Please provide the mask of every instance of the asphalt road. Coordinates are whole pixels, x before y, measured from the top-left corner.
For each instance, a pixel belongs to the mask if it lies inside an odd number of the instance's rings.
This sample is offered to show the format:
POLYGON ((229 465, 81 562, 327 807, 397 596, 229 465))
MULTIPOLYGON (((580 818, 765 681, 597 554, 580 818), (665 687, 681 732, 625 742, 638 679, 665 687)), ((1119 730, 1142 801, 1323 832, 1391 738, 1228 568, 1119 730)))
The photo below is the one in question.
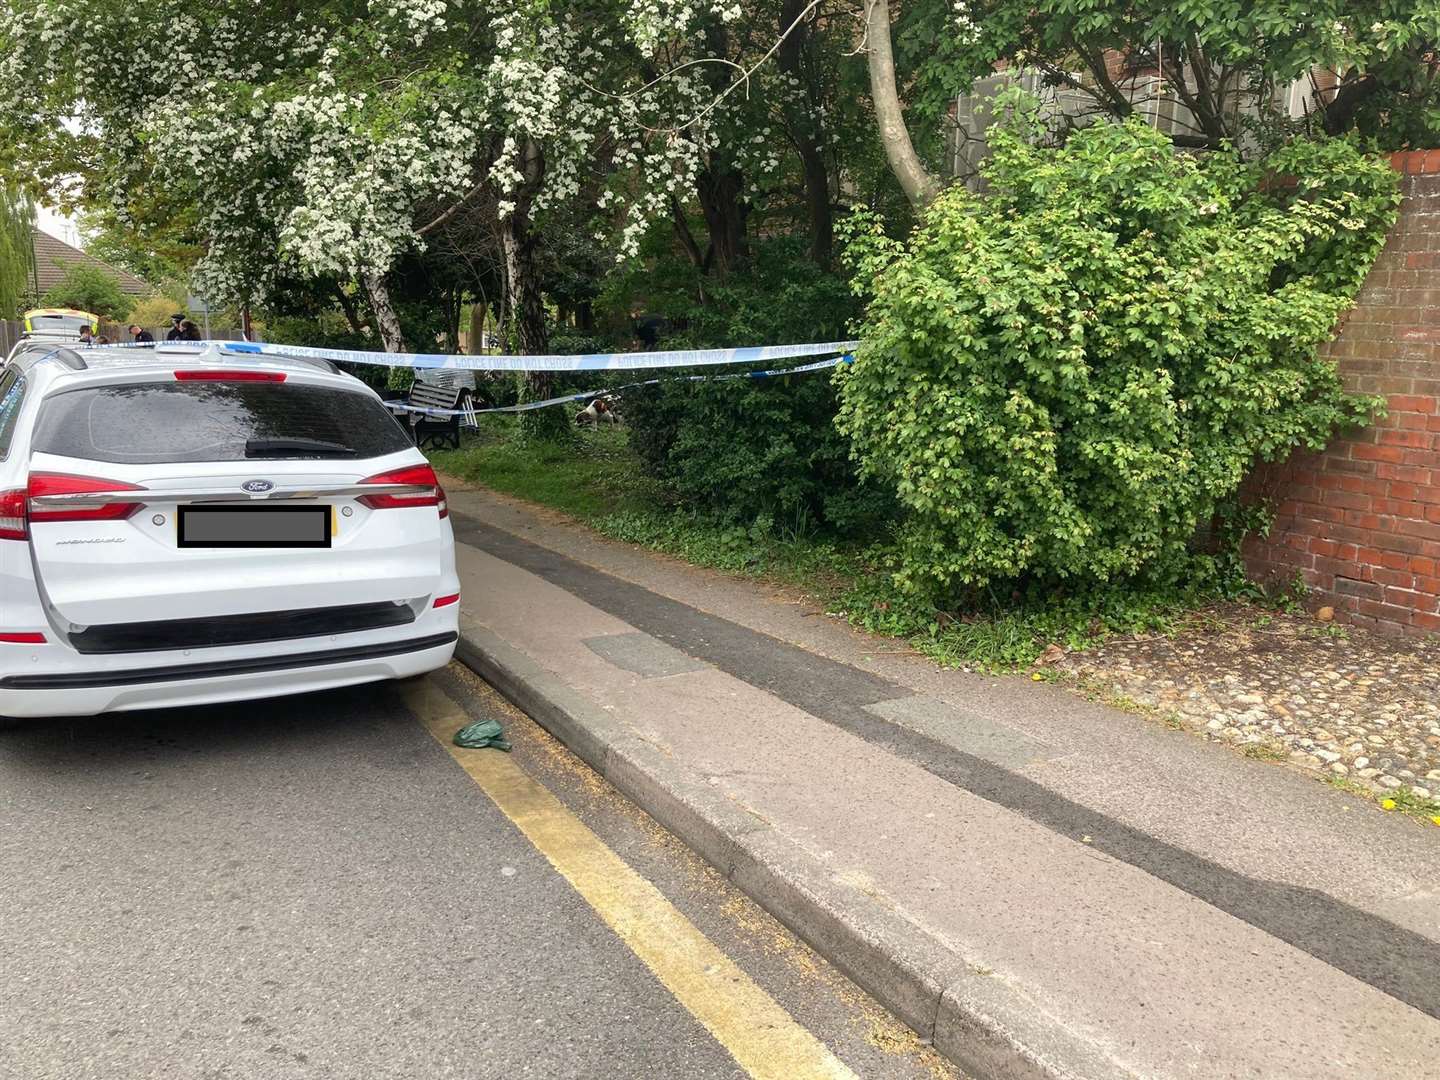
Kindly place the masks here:
MULTIPOLYGON (((365 688, 251 704, 27 724, 0 733, 0 1077, 6 1080, 296 1078, 586 1077, 701 1078, 746 1076, 722 1040, 708 1031, 426 731, 397 688, 365 688)), ((473 715, 500 718, 515 745, 514 761, 670 902, 802 1027, 862 1077, 947 1077, 955 1074, 893 1019, 466 671, 454 668, 431 679, 473 715)))

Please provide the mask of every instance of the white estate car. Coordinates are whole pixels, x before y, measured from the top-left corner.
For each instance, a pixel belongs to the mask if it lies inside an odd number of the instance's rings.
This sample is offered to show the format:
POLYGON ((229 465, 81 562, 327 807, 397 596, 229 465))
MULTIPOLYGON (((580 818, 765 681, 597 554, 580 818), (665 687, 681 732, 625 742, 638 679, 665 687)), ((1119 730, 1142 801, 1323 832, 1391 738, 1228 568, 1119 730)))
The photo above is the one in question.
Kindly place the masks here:
POLYGON ((229 353, 217 345, 174 344, 148 349, 86 349, 31 342, 18 346, 0 370, 0 717, 53 716, 250 699, 415 675, 446 665, 457 640, 459 586, 445 496, 430 466, 370 389, 324 362, 229 353))

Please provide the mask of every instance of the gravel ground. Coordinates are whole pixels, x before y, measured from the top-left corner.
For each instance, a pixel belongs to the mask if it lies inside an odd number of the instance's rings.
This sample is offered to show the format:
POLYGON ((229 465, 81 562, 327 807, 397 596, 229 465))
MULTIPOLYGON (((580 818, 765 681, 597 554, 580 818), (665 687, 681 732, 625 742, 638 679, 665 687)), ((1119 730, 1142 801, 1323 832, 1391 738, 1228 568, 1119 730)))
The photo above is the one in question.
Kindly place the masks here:
POLYGON ((1226 605, 1206 610, 1177 635, 1114 640, 1092 650, 1060 657, 1053 666, 1089 689, 1132 702, 1253 756, 1288 761, 1329 778, 1366 786, 1381 794, 1409 791, 1420 801, 1440 801, 1440 639, 1397 639, 1319 621, 1312 615, 1262 612, 1252 606, 1226 605))

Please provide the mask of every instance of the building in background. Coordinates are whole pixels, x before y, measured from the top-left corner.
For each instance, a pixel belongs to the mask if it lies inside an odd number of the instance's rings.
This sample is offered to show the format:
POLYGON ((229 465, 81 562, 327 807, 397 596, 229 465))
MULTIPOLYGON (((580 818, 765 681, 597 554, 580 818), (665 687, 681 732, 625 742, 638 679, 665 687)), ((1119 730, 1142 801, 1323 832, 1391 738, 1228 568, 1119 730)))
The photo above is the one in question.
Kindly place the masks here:
POLYGON ((122 293, 140 298, 148 297, 155 293, 154 287, 132 273, 112 266, 37 228, 33 232, 33 292, 38 297, 58 283, 73 266, 82 265, 99 270, 115 279, 122 293))
MULTIPOLYGON (((976 81, 968 94, 959 95, 951 106, 946 167, 951 175, 973 188, 979 184, 979 168, 989 153, 985 132, 995 119, 994 102, 998 94, 1016 85, 1041 101, 1041 110, 1055 128, 1081 127, 1107 114, 1095 95, 1096 77, 1085 71, 1064 72, 1060 76, 1026 68, 1006 68, 1002 60, 994 74, 976 81)), ((1136 115, 1172 137, 1178 146, 1194 146, 1211 141, 1203 135, 1203 124, 1175 90, 1176 76, 1188 93, 1196 89, 1193 70, 1177 66, 1159 47, 1144 56, 1111 51, 1105 54, 1106 84, 1127 101, 1136 115), (1161 77, 1162 64, 1169 77, 1161 77)), ((1275 115, 1298 121, 1317 112, 1323 102, 1333 96, 1338 82, 1334 72, 1316 68, 1310 75, 1267 93, 1254 91, 1241 84, 1231 85, 1225 100, 1226 111, 1259 116, 1262 95, 1275 115)))

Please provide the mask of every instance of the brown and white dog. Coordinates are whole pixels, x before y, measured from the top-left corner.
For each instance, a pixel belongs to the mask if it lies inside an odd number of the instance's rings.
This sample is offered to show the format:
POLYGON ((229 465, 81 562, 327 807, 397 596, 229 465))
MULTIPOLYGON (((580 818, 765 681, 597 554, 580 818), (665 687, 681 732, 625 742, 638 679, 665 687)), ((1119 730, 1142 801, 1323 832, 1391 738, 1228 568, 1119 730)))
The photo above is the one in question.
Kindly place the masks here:
POLYGON ((620 424, 620 417, 611 409, 603 398, 596 398, 583 410, 576 414, 574 423, 583 426, 588 425, 597 426, 601 424, 620 424))

